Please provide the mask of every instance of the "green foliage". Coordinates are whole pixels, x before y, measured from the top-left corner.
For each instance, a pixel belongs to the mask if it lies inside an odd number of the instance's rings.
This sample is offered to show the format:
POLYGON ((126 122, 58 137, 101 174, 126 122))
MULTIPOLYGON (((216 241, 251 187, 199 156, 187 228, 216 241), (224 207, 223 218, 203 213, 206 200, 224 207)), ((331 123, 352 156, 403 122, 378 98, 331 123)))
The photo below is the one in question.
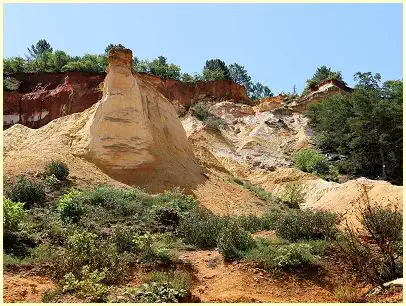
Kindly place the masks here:
POLYGON ((194 104, 190 109, 191 115, 197 118, 202 121, 209 128, 214 130, 218 130, 221 128, 220 127, 224 126, 224 120, 221 118, 214 115, 210 113, 209 108, 210 110, 210 105, 201 102, 194 104))
POLYGON ((24 210, 24 203, 16 202, 14 202, 11 200, 3 197, 3 230, 6 231, 18 231, 21 223, 26 215, 26 213, 24 210))
POLYGON ((196 208, 186 213, 181 220, 179 225, 177 229, 178 235, 183 238, 185 243, 193 245, 203 249, 208 249, 213 248, 217 246, 217 238, 221 229, 223 222, 220 217, 217 216, 207 209, 199 207, 196 208))
POLYGON ((190 195, 186 195, 178 188, 172 190, 166 191, 154 197, 153 202, 155 206, 171 208, 177 209, 178 211, 183 212, 190 210, 196 207, 197 203, 195 199, 190 195))
POLYGON ((55 275, 58 279, 71 271, 75 275, 79 275, 83 266, 87 265, 91 271, 97 270, 102 271, 106 269, 105 283, 116 283, 120 282, 128 267, 128 257, 119 255, 114 244, 109 241, 103 240, 100 237, 93 233, 80 230, 75 230, 68 235, 66 246, 64 247, 55 248, 52 257, 50 260, 54 267, 55 275))
POLYGON ((231 80, 236 83, 240 85, 242 85, 248 90, 250 87, 251 82, 251 78, 248 74, 247 70, 242 66, 236 63, 234 63, 228 66, 228 67, 231 80))
POLYGON ((84 213, 84 209, 82 205, 82 193, 72 190, 66 194, 61 197, 58 202, 58 210, 60 217, 63 222, 67 222, 78 223, 84 213))
POLYGON ((241 228, 239 224, 233 220, 231 220, 224 225, 219 233, 217 245, 221 254, 222 254, 225 261, 231 261, 237 259, 242 258, 244 253, 243 252, 249 249, 253 242, 248 232, 241 228))
POLYGON ((107 55, 111 49, 126 49, 126 47, 121 44, 112 44, 110 43, 105 49, 105 54, 107 55))
POLYGON ((360 209, 360 215, 359 220, 362 226, 362 231, 357 232, 352 229, 351 225, 347 223, 346 229, 343 235, 339 236, 337 241, 344 256, 358 271, 367 277, 370 281, 382 284, 388 281, 399 278, 403 276, 403 262, 402 258, 403 254, 403 232, 402 228, 403 222, 402 214, 395 209, 371 203, 365 185, 361 199, 362 205, 360 209))
POLYGON ((207 60, 205 65, 203 69, 203 76, 204 80, 208 81, 217 80, 230 80, 230 73, 227 66, 226 65, 222 60, 218 59, 209 59, 211 60, 207 60))
POLYGON ((290 208, 294 208, 299 209, 301 204, 304 202, 304 198, 306 194, 306 193, 303 186, 297 182, 291 182, 286 185, 284 189, 283 193, 281 197, 282 202, 288 206, 290 208))
POLYGON ((168 264, 175 259, 175 255, 171 252, 170 247, 173 241, 173 237, 165 233, 159 233, 153 234, 147 233, 143 235, 135 235, 132 240, 134 247, 133 247, 135 252, 139 257, 140 261, 146 263, 153 263, 168 264))
POLYGON ((38 41, 35 46, 33 45, 29 48, 27 48, 31 57, 33 58, 37 58, 41 56, 45 53, 47 52, 52 53, 52 49, 53 50, 51 46, 45 39, 42 39, 38 41))
POLYGON ((266 97, 272 97, 273 95, 269 87, 258 82, 256 83, 251 83, 248 90, 248 94, 249 96, 253 101, 265 98, 266 97))
POLYGON ((187 73, 182 73, 181 76, 181 78, 180 78, 182 82, 194 82, 195 80, 193 76, 187 73))
POLYGON ((35 183, 29 180, 24 177, 20 176, 21 177, 17 177, 15 184, 10 184, 5 191, 6 197, 15 202, 24 202, 24 208, 29 209, 35 204, 42 205, 46 198, 45 190, 43 185, 35 183))
POLYGON ((67 165, 64 162, 60 161, 50 161, 45 167, 45 174, 48 176, 54 175, 57 179, 61 181, 66 180, 69 174, 69 169, 67 165))
POLYGON ((307 93, 311 87, 316 86, 324 81, 329 80, 335 80, 343 83, 346 84, 343 80, 341 72, 335 72, 330 69, 332 68, 328 68, 328 67, 324 65, 322 66, 317 68, 317 69, 312 78, 308 80, 303 93, 307 93))
POLYGON ((308 172, 321 177, 326 180, 337 181, 338 177, 338 170, 332 165, 330 165, 324 155, 318 152, 316 152, 311 149, 301 149, 296 153, 295 158, 295 167, 303 171, 308 172))
POLYGON ((171 287, 170 284, 164 283, 159 283, 153 282, 151 283, 146 283, 142 284, 137 288, 128 290, 127 294, 130 295, 132 300, 139 303, 176 303, 188 294, 184 289, 178 290, 171 287))
POLYGON ((72 272, 65 274, 63 284, 63 292, 72 292, 76 293, 80 297, 84 298, 88 298, 94 302, 99 302, 106 301, 107 296, 108 292, 108 288, 102 283, 106 276, 107 270, 106 268, 99 272, 98 270, 90 271, 89 266, 83 266, 79 277, 76 277, 72 272))
POLYGON ((3 80, 4 89, 10 91, 14 91, 18 89, 21 83, 21 82, 14 78, 8 77, 4 77, 3 80))
POLYGON ((338 163, 339 168, 347 173, 365 176, 369 178, 388 180, 396 184, 401 184, 402 176, 403 150, 402 146, 403 128, 402 122, 403 118, 403 98, 402 93, 403 81, 393 81, 385 82, 381 87, 379 75, 373 77, 371 73, 356 73, 355 78, 358 82, 353 93, 335 95, 328 97, 320 103, 311 105, 307 114, 319 145, 324 152, 335 153, 345 156, 346 159, 338 163))
POLYGON ((163 272, 155 271, 146 275, 143 280, 143 284, 137 288, 128 290, 127 295, 130 296, 132 301, 134 302, 165 303, 174 302, 174 303, 183 301, 190 293, 192 282, 192 278, 190 274, 186 272, 181 272, 177 271, 173 272, 163 272))
POLYGON ((332 238, 334 237, 337 231, 336 224, 336 215, 333 213, 325 211, 313 211, 309 209, 301 210, 292 209, 281 215, 281 216, 276 227, 276 234, 280 237, 291 241, 322 240, 332 238))
POLYGON ((255 263, 259 266, 270 271, 277 269, 284 269, 301 268, 307 266, 315 266, 319 265, 319 258, 318 256, 323 254, 327 247, 327 243, 324 241, 316 241, 285 244, 274 244, 270 241, 266 239, 256 240, 256 246, 250 249, 245 256, 246 259, 255 263))
POLYGON ((5 75, 15 73, 23 72, 25 67, 25 62, 23 58, 19 57, 12 57, 10 58, 4 58, 3 61, 3 70, 5 75))

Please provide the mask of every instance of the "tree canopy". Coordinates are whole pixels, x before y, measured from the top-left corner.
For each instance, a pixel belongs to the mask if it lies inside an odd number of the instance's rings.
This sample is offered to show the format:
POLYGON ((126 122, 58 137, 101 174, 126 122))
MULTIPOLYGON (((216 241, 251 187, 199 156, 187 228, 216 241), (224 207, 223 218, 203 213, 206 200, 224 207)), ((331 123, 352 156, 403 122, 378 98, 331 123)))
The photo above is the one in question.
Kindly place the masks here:
MULTIPOLYGON (((103 54, 86 54, 83 56, 71 56, 61 50, 54 51, 50 44, 45 39, 41 39, 34 45, 27 49, 31 55, 25 59, 18 57, 3 58, 4 70, 4 74, 7 75, 20 72, 66 72, 71 71, 100 73, 104 72, 107 66, 107 56, 109 51, 114 48, 122 49, 127 48, 121 44, 108 44, 105 49, 103 54)), ((267 96, 272 96, 271 90, 266 86, 258 82, 253 82, 246 69, 242 65, 235 63, 228 65, 223 61, 219 59, 210 59, 206 61, 201 73, 194 73, 193 76, 187 73, 182 73, 181 68, 177 65, 168 62, 166 57, 160 56, 152 60, 140 59, 134 56, 132 65, 134 71, 147 73, 159 76, 163 78, 168 78, 188 82, 216 80, 231 80, 243 86, 247 89, 248 96, 254 100, 263 98, 267 96)))
POLYGON ((388 81, 381 84, 380 74, 364 73, 359 72, 354 75, 354 79, 357 83, 353 92, 335 95, 327 98, 319 104, 311 105, 307 114, 316 137, 317 144, 324 152, 337 153, 347 158, 339 162, 341 172, 361 175, 374 179, 379 178, 398 184, 402 184, 402 174, 403 150, 402 146, 403 132, 403 81, 398 80, 388 81))
POLYGON ((316 86, 321 83, 327 80, 336 80, 342 82, 343 84, 347 84, 343 80, 341 72, 339 71, 336 72, 331 70, 332 69, 324 65, 322 66, 317 68, 312 78, 306 81, 306 85, 304 91, 304 93, 308 92, 309 90, 312 86, 316 86))

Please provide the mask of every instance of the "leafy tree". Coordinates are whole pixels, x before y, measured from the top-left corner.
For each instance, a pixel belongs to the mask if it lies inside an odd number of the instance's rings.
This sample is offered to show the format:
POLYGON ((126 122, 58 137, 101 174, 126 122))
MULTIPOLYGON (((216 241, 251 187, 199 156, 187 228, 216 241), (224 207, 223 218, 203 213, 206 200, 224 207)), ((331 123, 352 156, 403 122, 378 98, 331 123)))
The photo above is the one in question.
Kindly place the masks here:
POLYGON ((272 92, 269 87, 266 86, 261 84, 261 83, 258 82, 250 85, 248 92, 249 96, 252 100, 256 100, 261 99, 267 97, 271 97, 273 96, 272 92))
POLYGON ((9 58, 3 59, 4 74, 9 74, 23 72, 25 67, 25 62, 23 58, 19 57, 11 57, 13 58, 9 58))
POLYGON ((328 80, 336 80, 346 84, 343 80, 341 72, 335 72, 331 70, 332 69, 324 65, 322 66, 317 68, 317 69, 312 78, 306 81, 306 86, 304 90, 304 93, 308 92, 308 91, 312 86, 316 86, 322 82, 328 80))
POLYGON ((184 82, 193 82, 194 80, 193 76, 187 73, 183 73, 181 76, 181 80, 184 82))
POLYGON ((157 75, 163 77, 163 78, 180 79, 180 67, 176 65, 172 64, 168 64, 167 61, 166 57, 160 56, 158 58, 149 63, 149 72, 153 74, 153 75, 157 75))
POLYGON ((29 48, 27 48, 31 58, 36 58, 42 55, 46 52, 48 52, 52 53, 53 50, 51 46, 45 39, 42 39, 38 41, 35 46, 33 45, 29 48))
POLYGON ((223 61, 219 59, 209 59, 211 60, 207 60, 205 65, 203 69, 203 76, 204 80, 208 81, 213 80, 231 80, 229 69, 223 61))
POLYGON ((110 50, 114 48, 115 49, 125 49, 126 47, 121 44, 112 44, 110 43, 105 49, 105 54, 108 54, 110 50))
POLYGON ((372 178, 379 178, 398 183, 402 183, 402 170, 403 154, 402 141, 403 137, 402 116, 403 99, 402 95, 403 87, 403 81, 389 81, 380 86, 380 74, 356 73, 353 78, 358 82, 353 93, 338 94, 327 98, 319 104, 310 106, 307 114, 315 133, 318 144, 324 152, 338 153, 347 157, 345 161, 339 162, 340 172, 357 174, 372 178))
POLYGON ((231 80, 236 83, 242 85, 248 90, 249 87, 251 83, 251 78, 248 74, 247 70, 245 70, 244 66, 242 66, 236 63, 229 65, 229 67, 228 67, 231 80))
POLYGON ((61 71, 63 66, 65 66, 69 61, 70 60, 68 55, 63 51, 62 51, 59 50, 54 52, 52 60, 52 64, 56 72, 57 71, 61 71))

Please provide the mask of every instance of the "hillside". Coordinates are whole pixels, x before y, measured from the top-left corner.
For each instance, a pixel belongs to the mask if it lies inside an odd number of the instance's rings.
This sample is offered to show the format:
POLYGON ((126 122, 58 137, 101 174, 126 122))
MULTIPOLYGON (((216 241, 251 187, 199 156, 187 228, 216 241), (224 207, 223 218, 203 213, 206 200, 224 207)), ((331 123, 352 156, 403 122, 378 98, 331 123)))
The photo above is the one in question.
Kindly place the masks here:
POLYGON ((347 302, 351 293, 353 301, 402 301, 402 292, 394 285, 378 296, 366 295, 370 289, 399 275, 399 256, 391 262, 391 273, 371 282, 368 272, 356 270, 346 258, 350 252, 336 246, 345 229, 366 235, 362 217, 369 202, 390 212, 394 226, 401 225, 403 187, 381 180, 337 176, 336 181, 321 178, 317 171, 310 173, 295 169, 295 158, 298 152, 315 147, 314 135, 304 110, 330 96, 347 94, 347 90, 328 82, 300 97, 277 96, 254 103, 248 98, 244 87, 229 81, 185 83, 131 71, 132 53, 130 49, 111 49, 106 74, 49 73, 13 75, 21 83, 18 90, 4 92, 4 168, 5 190, 18 212, 17 202, 22 202, 19 221, 8 226, 5 237, 8 247, 4 296, 6 302, 20 301, 81 302, 85 301, 142 302, 152 301, 148 289, 166 301, 203 302, 347 302), (47 169, 51 161, 57 162, 60 168, 50 177, 47 169), (65 168, 70 170, 65 177, 56 178, 65 168), (18 176, 23 176, 33 183, 20 183, 18 176), (65 287, 57 285, 62 279, 65 287))

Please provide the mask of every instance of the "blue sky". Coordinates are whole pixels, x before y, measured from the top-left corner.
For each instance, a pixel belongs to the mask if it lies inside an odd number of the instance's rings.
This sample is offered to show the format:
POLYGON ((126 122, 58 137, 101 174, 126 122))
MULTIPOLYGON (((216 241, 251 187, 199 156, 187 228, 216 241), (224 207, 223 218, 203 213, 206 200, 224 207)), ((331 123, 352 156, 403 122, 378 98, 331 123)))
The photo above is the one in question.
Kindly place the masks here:
POLYGON ((269 86, 275 94, 284 91, 292 91, 294 84, 301 92, 307 79, 311 77, 318 66, 325 65, 342 72, 345 80, 352 86, 354 72, 380 72, 384 80, 402 78, 402 4, 4 4, 4 57, 24 56, 28 46, 43 38, 47 39, 55 50, 63 50, 72 55, 82 55, 86 53, 103 53, 108 43, 120 43, 133 50, 134 55, 142 59, 151 59, 161 55, 181 67, 183 72, 201 72, 206 59, 219 58, 229 64, 236 62, 245 66, 252 78, 269 86))

